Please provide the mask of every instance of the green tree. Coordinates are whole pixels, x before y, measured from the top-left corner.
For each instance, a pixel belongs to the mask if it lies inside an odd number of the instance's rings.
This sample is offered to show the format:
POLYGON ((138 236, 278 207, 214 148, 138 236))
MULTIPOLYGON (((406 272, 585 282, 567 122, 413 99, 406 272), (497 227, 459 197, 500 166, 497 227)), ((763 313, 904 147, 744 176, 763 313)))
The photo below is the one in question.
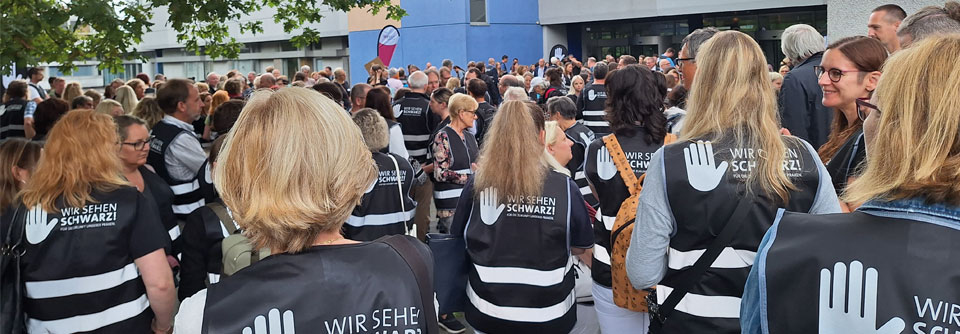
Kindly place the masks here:
POLYGON ((309 26, 321 21, 324 5, 339 11, 368 7, 374 15, 385 9, 388 18, 398 20, 407 14, 403 9, 387 0, 97 0, 1 0, 0 5, 0 73, 9 74, 14 63, 24 66, 48 62, 61 63, 60 70, 68 73, 76 67, 74 63, 89 60, 100 60, 99 68, 120 72, 124 60, 143 58, 136 48, 146 33, 151 30, 153 8, 165 8, 169 13, 169 24, 177 33, 177 40, 190 51, 216 58, 236 58, 242 46, 229 32, 230 26, 239 26, 241 33, 262 33, 262 21, 239 21, 245 15, 268 7, 277 10, 272 19, 281 24, 287 34, 299 28, 301 32, 289 40, 298 47, 320 42, 320 33, 309 26))

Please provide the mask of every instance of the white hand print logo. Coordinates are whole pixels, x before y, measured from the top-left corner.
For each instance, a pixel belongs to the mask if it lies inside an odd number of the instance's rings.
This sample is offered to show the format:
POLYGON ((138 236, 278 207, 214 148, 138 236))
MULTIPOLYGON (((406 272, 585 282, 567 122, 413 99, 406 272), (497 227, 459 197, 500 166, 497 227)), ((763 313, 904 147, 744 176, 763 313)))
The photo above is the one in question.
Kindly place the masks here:
POLYGON ((700 191, 706 192, 715 189, 723 177, 729 164, 724 160, 718 165, 715 164, 713 148, 711 142, 698 141, 695 143, 691 143, 688 148, 684 148, 684 154, 687 172, 688 181, 692 187, 700 191))
POLYGON ((288 310, 283 313, 282 318, 280 312, 277 308, 273 308, 268 313, 268 318, 261 315, 257 316, 254 321, 254 328, 246 327, 242 330, 242 334, 295 334, 295 329, 294 316, 292 311, 288 310))
POLYGON ((484 190, 480 193, 480 213, 482 222, 487 225, 493 225, 498 219, 500 215, 505 208, 504 204, 498 204, 499 202, 498 193, 496 189, 491 187, 484 190))
POLYGON ((878 271, 874 268, 868 268, 864 279, 863 263, 854 260, 850 265, 850 277, 847 285, 847 266, 841 262, 835 263, 832 280, 830 270, 826 268, 821 269, 819 287, 819 334, 863 333, 894 334, 903 332, 906 323, 898 316, 891 319, 877 330, 876 326, 878 271), (833 293, 831 299, 831 280, 833 288, 833 293), (845 311, 845 301, 849 310, 845 311), (849 292, 849 299, 844 299, 849 292))
POLYGON ((49 222, 47 221, 48 215, 39 204, 27 213, 25 224, 25 232, 28 242, 32 244, 38 244, 46 239, 58 222, 58 218, 55 218, 49 222))
POLYGON ((617 168, 613 161, 613 159, 609 152, 605 146, 601 146, 598 152, 597 157, 597 172, 600 178, 604 180, 608 180, 612 179, 617 172, 617 168))
POLYGON ((597 96, 596 91, 595 91, 591 89, 591 90, 588 91, 588 99, 591 101, 595 100, 597 96))
POLYGON ((591 134, 587 134, 586 132, 582 132, 578 135, 580 135, 580 137, 586 145, 588 145, 593 142, 594 138, 595 137, 591 134))
POLYGON ((554 49, 554 55, 552 55, 558 59, 564 58, 563 57, 563 50, 559 47, 554 49))

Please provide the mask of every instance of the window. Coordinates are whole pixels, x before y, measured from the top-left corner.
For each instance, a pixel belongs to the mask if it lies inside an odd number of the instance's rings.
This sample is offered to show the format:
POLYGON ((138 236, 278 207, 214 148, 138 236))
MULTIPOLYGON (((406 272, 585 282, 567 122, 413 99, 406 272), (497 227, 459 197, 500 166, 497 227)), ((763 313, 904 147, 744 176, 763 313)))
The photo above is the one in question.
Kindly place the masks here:
POLYGON ((185 62, 184 65, 184 76, 187 78, 191 78, 195 81, 199 82, 205 80, 204 63, 202 62, 185 62))
POLYGON ((486 10, 486 0, 470 0, 470 13, 471 23, 487 23, 486 10))
POLYGON ((60 77, 71 76, 75 77, 90 76, 94 76, 98 75, 95 65, 83 65, 81 66, 77 66, 71 73, 67 74, 59 71, 59 67, 53 66, 48 67, 47 71, 49 77, 60 77))
POLYGON ((105 86, 110 84, 114 79, 120 79, 125 81, 134 78, 138 73, 142 72, 142 64, 123 64, 123 71, 119 73, 114 73, 107 70, 103 71, 103 81, 105 86))

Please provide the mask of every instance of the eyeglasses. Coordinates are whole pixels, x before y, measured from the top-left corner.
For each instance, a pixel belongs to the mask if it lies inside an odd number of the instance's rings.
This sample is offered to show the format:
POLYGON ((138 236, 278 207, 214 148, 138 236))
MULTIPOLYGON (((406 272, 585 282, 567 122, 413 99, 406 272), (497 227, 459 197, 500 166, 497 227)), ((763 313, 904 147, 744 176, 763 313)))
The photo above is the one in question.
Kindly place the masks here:
POLYGON ((868 102, 869 98, 859 98, 855 101, 857 108, 857 113, 858 117, 861 121, 865 121, 867 117, 871 112, 875 111, 879 114, 881 112, 878 107, 868 102))
POLYGON ((859 72, 863 72, 858 70, 842 70, 834 68, 827 70, 821 66, 814 66, 815 74, 818 79, 826 72, 830 80, 835 83, 839 82, 842 78, 844 74, 848 73, 859 72))
POLYGON ((693 61, 696 59, 694 58, 677 58, 676 60, 677 68, 682 67, 684 61, 693 61))
POLYGON ((156 138, 155 136, 151 136, 143 140, 130 143, 126 142, 122 142, 121 144, 125 145, 129 145, 133 147, 135 150, 139 151, 144 149, 152 140, 156 138))

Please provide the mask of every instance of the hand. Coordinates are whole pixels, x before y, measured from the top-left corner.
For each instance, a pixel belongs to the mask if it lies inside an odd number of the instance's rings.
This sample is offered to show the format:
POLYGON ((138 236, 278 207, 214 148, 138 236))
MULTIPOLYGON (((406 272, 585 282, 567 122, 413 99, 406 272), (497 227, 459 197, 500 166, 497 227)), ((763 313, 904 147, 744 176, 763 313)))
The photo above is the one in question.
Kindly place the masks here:
POLYGON ((594 138, 595 137, 591 136, 584 132, 581 132, 580 135, 581 138, 585 144, 586 145, 588 145, 593 142, 594 138))
POLYGON ((32 244, 38 244, 47 238, 47 237, 52 230, 58 223, 58 217, 48 222, 47 220, 48 214, 42 209, 41 205, 38 204, 27 213, 25 224, 25 233, 28 242, 32 244))
POLYGON ((876 329, 877 294, 878 272, 875 268, 867 268, 865 281, 863 266, 860 261, 852 261, 850 265, 850 271, 849 284, 847 284, 847 267, 841 261, 835 264, 832 278, 833 294, 831 299, 831 271, 826 268, 821 269, 819 291, 819 334, 860 333, 899 334, 905 329, 905 323, 899 316, 891 319, 878 329, 876 329), (844 311, 845 301, 850 311, 844 311), (849 299, 845 300, 847 289, 849 292, 849 299), (863 303, 863 309, 859 308, 863 303), (862 310, 863 316, 860 316, 862 310))
POLYGON ((604 180, 608 180, 612 179, 617 172, 617 168, 612 159, 612 157, 609 152, 605 146, 601 146, 598 152, 597 157, 597 171, 600 178, 604 180))
POLYGON ((158 326, 156 317, 151 322, 151 331, 155 334, 169 334, 173 332, 173 328, 172 324, 167 324, 166 329, 162 329, 158 326))
POLYGON ((790 136, 792 135, 788 128, 782 128, 781 127, 780 132, 781 135, 790 136))
POLYGON ((562 50, 558 48, 554 50, 554 55, 552 55, 558 59, 561 59, 563 56, 562 50))
POLYGON ((475 174, 478 169, 478 165, 475 163, 471 163, 471 169, 475 174))
POLYGON ((279 310, 274 308, 268 312, 269 322, 269 327, 267 321, 268 319, 261 315, 257 316, 254 321, 254 328, 246 327, 242 330, 242 334, 295 334, 295 329, 294 316, 292 311, 290 310, 285 311, 282 316, 282 328, 281 325, 281 316, 279 310))
POLYGON ((721 180, 722 180, 728 166, 727 162, 723 161, 717 166, 714 160, 714 154, 711 142, 698 141, 695 143, 691 143, 688 148, 684 148, 684 154, 687 171, 688 180, 692 187, 700 191, 706 192, 715 189, 721 180))
POLYGON ((496 189, 491 187, 484 190, 480 193, 480 210, 481 220, 487 225, 493 225, 498 219, 505 207, 504 203, 498 205, 498 193, 496 189))

